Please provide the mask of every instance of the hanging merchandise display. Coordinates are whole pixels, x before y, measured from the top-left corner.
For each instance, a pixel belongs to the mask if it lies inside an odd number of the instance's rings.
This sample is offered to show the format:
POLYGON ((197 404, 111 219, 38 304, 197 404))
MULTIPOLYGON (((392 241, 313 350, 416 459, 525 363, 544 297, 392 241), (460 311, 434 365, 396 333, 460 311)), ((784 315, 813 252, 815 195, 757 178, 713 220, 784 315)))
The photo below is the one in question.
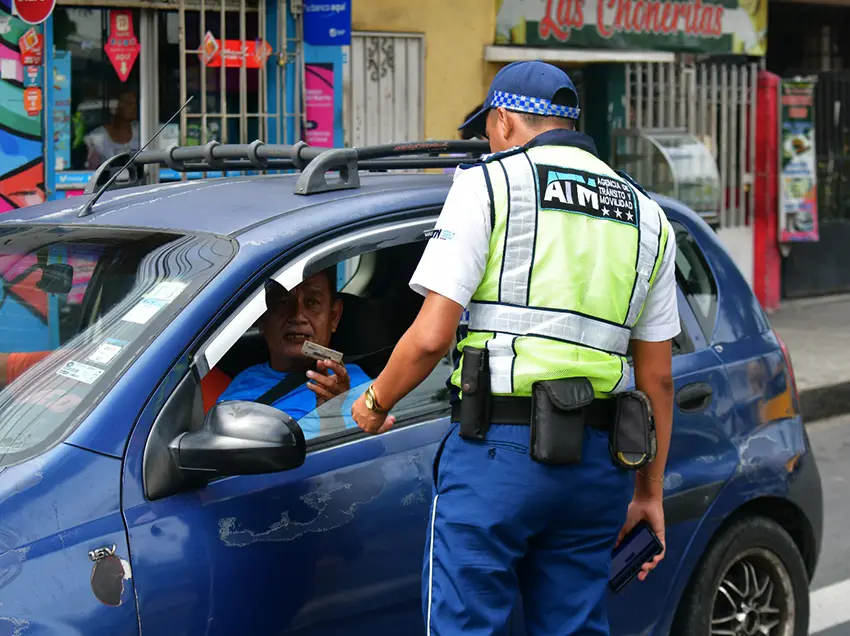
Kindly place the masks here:
POLYGON ((29 116, 39 116, 42 110, 42 92, 40 88, 36 86, 30 86, 24 90, 23 94, 24 106, 26 111, 29 116))
POLYGON ((40 66, 43 61, 44 39, 43 35, 36 31, 35 27, 31 27, 20 37, 18 41, 21 58, 21 64, 24 66, 40 66))
POLYGON ((104 47, 106 53, 121 81, 125 82, 128 78, 138 56, 140 52, 141 47, 134 33, 132 15, 129 10, 111 10, 110 15, 110 27, 108 40, 104 47))

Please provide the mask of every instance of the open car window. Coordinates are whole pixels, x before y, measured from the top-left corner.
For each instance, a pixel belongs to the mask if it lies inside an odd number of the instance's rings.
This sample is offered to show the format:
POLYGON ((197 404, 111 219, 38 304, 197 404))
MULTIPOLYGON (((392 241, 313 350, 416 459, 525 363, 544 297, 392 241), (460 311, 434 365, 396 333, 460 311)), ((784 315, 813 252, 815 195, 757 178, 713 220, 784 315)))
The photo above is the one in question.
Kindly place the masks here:
MULTIPOLYGON (((454 368, 449 357, 443 357, 425 381, 401 400, 392 410, 392 414, 401 425, 435 417, 444 412, 448 414, 450 407, 449 401, 450 391, 446 383, 454 368)), ((345 432, 358 429, 350 415, 352 406, 356 399, 365 392, 370 383, 367 382, 356 386, 352 386, 350 391, 326 402, 302 418, 299 423, 310 445, 337 438, 345 432)))
POLYGON ((231 241, 215 237, 196 237, 165 232, 91 227, 74 228, 38 225, 3 227, 0 245, 0 404, 0 466, 32 457, 66 436, 85 411, 94 406, 162 328, 234 253, 231 241))
MULTIPOLYGON (((323 254, 306 266, 295 287, 318 272, 332 271, 342 311, 337 330, 332 334, 329 343, 317 342, 342 353, 351 381, 349 391, 318 405, 315 394, 302 383, 273 404, 297 420, 309 441, 335 439, 358 430, 350 415, 351 406, 385 367, 396 344, 415 319, 425 298, 409 289, 409 282, 427 242, 423 230, 434 224, 423 219, 414 226, 408 220, 397 226, 388 226, 383 233, 376 229, 365 241, 351 235, 350 242, 323 254)), ((235 400, 256 401, 287 377, 281 364, 276 370, 271 361, 270 346, 279 347, 277 339, 291 337, 286 333, 276 333, 262 318, 266 309, 265 291, 247 300, 233 316, 230 323, 249 326, 215 362, 216 336, 199 352, 198 357, 214 363, 212 372, 225 379, 226 388, 216 397, 216 402, 235 400)), ((436 417, 449 411, 449 390, 446 383, 453 368, 448 354, 427 380, 392 410, 399 426, 428 417, 436 417)), ((285 280, 288 275, 285 268, 273 276, 273 280, 285 280)), ((227 334, 230 328, 228 322, 219 329, 218 334, 227 334)), ((291 330, 291 318, 283 322, 283 331, 291 330)), ((295 365, 304 367, 303 359, 295 365)))

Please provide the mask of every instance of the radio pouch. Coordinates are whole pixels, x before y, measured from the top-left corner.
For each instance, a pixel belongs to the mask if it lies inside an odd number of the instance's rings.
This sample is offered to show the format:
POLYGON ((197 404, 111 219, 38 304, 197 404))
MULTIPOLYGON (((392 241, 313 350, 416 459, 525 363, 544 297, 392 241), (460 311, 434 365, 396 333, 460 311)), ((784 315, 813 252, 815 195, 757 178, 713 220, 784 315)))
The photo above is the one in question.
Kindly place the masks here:
POLYGON ((571 378, 536 382, 532 386, 532 400, 530 451, 532 458, 539 463, 555 465, 573 464, 581 461, 585 429, 585 407, 594 400, 594 390, 588 378, 571 378))
POLYGON ((489 351, 485 348, 475 348, 466 346, 463 350, 463 361, 461 371, 461 388, 459 437, 469 440, 484 440, 490 426, 490 410, 491 404, 489 358, 489 351))
POLYGON ((655 457, 657 449, 656 429, 651 404, 647 395, 640 391, 635 390, 617 394, 616 413, 613 427, 610 433, 609 448, 613 463, 618 467, 634 470, 639 469, 652 461, 655 457))

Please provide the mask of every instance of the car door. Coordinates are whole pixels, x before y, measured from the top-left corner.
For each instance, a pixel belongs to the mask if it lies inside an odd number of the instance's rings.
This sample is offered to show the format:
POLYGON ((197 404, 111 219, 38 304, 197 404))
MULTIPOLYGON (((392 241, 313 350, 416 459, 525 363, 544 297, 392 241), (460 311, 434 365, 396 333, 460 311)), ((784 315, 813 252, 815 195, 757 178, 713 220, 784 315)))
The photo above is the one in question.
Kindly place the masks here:
MULTIPOLYGON (((199 425, 198 375, 214 365, 228 346, 221 343, 251 325, 266 306, 257 310, 260 287, 201 345, 172 370, 134 431, 128 449, 124 481, 124 504, 142 633, 173 635, 294 634, 325 636, 357 633, 402 634, 421 632, 420 580, 435 450, 448 428, 449 405, 445 382, 452 366, 449 358, 444 359, 431 376, 398 407, 400 417, 393 430, 380 436, 367 437, 358 430, 330 427, 332 433, 309 440, 306 461, 293 471, 221 478, 194 488, 182 484, 174 489, 175 468, 168 458, 167 445, 178 433, 199 425)), ((373 227, 317 248, 272 275, 289 288, 303 279, 304 267, 321 258, 325 265, 365 250, 419 240, 435 221, 434 217, 373 227)), ((326 403, 322 408, 350 409, 350 400, 343 406, 326 403)), ((359 395, 368 385, 352 387, 351 396, 359 395)))
MULTIPOLYGON (((717 285, 706 263, 691 251, 677 250, 676 266, 678 303, 682 332, 673 342, 674 420, 664 484, 664 501, 667 552, 664 560, 645 582, 633 582, 609 601, 612 634, 649 633, 650 628, 661 620, 671 598, 677 601, 682 590, 673 587, 681 568, 691 569, 695 555, 690 550, 691 540, 704 515, 734 471, 738 461, 737 448, 729 441, 734 412, 731 386, 722 361, 710 344, 716 319, 717 285), (686 280, 701 277, 703 284, 699 299, 693 297, 694 287, 686 284, 686 280), (707 313, 698 317, 693 310, 694 306, 705 309, 707 313)), ((673 222, 677 241, 687 241, 690 235, 683 225, 673 222)))

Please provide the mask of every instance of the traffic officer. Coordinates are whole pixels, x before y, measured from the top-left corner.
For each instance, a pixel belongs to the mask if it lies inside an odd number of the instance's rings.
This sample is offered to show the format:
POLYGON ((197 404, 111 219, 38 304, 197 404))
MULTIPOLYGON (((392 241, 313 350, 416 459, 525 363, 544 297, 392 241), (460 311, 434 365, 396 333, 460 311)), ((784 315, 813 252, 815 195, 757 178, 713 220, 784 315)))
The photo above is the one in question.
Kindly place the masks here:
MULTIPOLYGON (((612 548, 640 520, 647 520, 663 543, 663 477, 672 423, 671 339, 680 332, 674 279, 675 237, 663 212, 637 184, 599 159, 593 140, 573 129, 579 114, 577 91, 567 74, 552 65, 535 61, 510 63, 495 76, 482 109, 463 125, 489 138, 492 155, 457 172, 434 231, 410 283, 425 299, 419 315, 395 348, 386 368, 351 409, 354 419, 365 432, 382 433, 393 427, 392 407, 431 373, 450 347, 464 308, 469 311, 469 333, 458 346, 463 355, 451 381, 462 392, 458 408, 453 408, 451 428, 438 449, 434 467, 434 494, 428 522, 422 591, 423 613, 428 634, 473 636, 502 633, 520 592, 526 628, 530 635, 609 634, 605 600, 612 548), (618 450, 619 431, 637 424, 650 431, 649 417, 642 410, 613 408, 629 394, 628 347, 633 357, 636 389, 652 403, 658 450, 634 472, 618 450)), ((662 559, 663 553, 642 568, 640 580, 662 559)))

